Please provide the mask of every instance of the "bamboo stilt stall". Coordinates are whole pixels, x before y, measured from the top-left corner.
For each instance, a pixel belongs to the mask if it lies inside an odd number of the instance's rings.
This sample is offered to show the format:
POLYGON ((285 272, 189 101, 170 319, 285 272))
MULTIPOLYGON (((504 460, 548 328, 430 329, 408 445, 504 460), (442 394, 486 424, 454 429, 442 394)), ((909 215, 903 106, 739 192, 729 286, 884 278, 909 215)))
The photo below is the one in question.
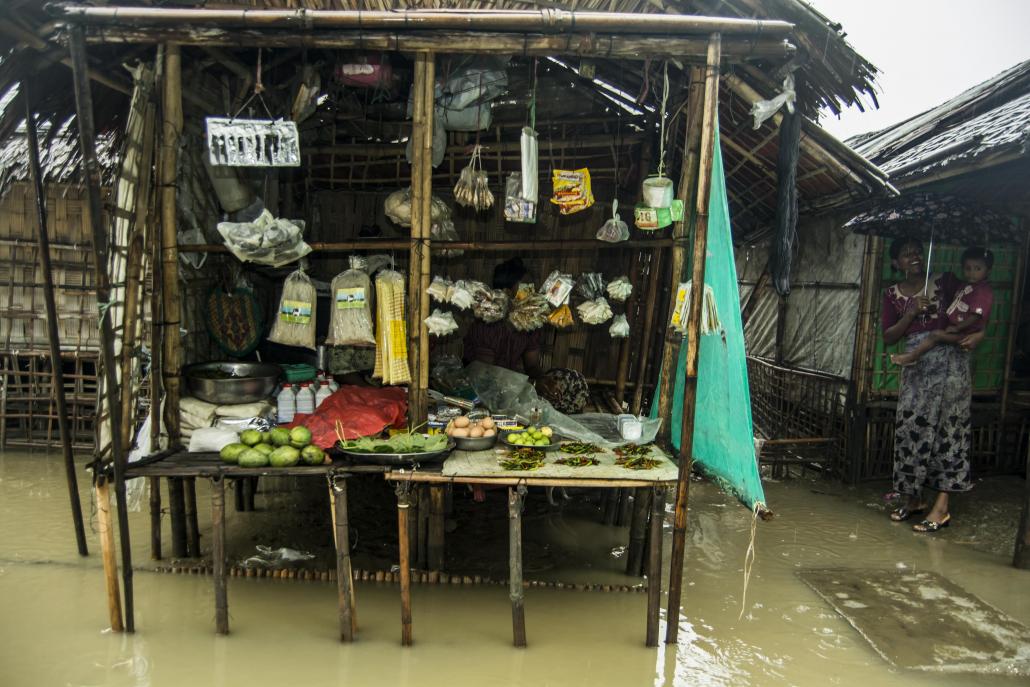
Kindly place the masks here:
MULTIPOLYGON (((673 224, 673 235, 674 243, 671 256, 671 294, 676 293, 680 283, 684 281, 684 270, 686 259, 686 242, 689 238, 690 218, 688 212, 697 191, 698 166, 702 133, 705 91, 704 70, 699 67, 691 68, 685 128, 684 151, 677 196, 684 204, 684 220, 673 224)), ((665 333, 660 367, 661 383, 658 398, 658 416, 661 420, 660 436, 665 444, 670 443, 671 432, 673 393, 676 366, 683 337, 671 327, 671 315, 667 315, 659 330, 665 333)))
POLYGON ((50 255, 45 192, 39 157, 39 149, 33 105, 31 78, 26 73, 21 80, 22 97, 25 105, 27 139, 30 175, 34 191, 37 220, 37 240, 39 252, 47 319, 47 330, 52 369, 51 386, 54 394, 70 503, 78 553, 87 557, 88 552, 74 460, 66 399, 57 310, 54 293, 53 272, 50 255))
POLYGON ((124 594, 125 631, 134 632, 132 570, 124 476, 127 454, 123 452, 121 425, 121 419, 118 409, 119 391, 113 347, 114 337, 110 314, 111 285, 108 270, 108 236, 102 224, 102 206, 100 196, 100 167, 96 154, 94 135, 93 108, 84 38, 81 27, 71 27, 69 34, 69 50, 73 68, 76 113, 92 235, 92 248, 98 306, 100 310, 101 350, 109 422, 111 430, 111 452, 114 469, 115 489, 121 550, 124 594))
POLYGON ((686 340, 687 349, 679 456, 679 470, 675 504, 670 570, 669 595, 665 643, 676 643, 678 636, 682 584, 690 474, 693 460, 693 447, 699 349, 704 290, 710 190, 716 128, 718 124, 718 96, 720 79, 721 35, 715 34, 711 39, 705 77, 705 92, 697 180, 696 213, 692 254, 692 288, 686 340))

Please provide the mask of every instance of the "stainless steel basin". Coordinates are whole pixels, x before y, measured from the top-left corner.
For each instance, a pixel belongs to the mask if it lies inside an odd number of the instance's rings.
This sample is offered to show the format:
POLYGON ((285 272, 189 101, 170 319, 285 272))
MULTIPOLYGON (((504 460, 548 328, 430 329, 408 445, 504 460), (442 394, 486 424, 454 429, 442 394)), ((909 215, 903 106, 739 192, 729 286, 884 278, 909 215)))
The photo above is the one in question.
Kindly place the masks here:
POLYGON ((272 395, 282 374, 281 368, 275 364, 247 362, 221 361, 193 364, 184 368, 183 373, 189 393, 201 400, 220 405, 248 403, 264 399, 272 395))

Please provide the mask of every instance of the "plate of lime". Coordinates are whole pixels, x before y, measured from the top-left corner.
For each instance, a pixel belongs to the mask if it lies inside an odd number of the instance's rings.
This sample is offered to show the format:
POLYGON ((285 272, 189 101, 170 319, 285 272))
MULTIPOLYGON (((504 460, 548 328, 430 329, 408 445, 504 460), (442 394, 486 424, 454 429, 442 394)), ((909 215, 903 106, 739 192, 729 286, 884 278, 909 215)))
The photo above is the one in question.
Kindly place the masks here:
POLYGON ((526 447, 544 451, 553 451, 561 449, 561 443, 559 438, 553 434, 551 428, 544 426, 529 426, 525 430, 510 432, 504 435, 501 441, 505 445, 512 448, 519 448, 526 447))

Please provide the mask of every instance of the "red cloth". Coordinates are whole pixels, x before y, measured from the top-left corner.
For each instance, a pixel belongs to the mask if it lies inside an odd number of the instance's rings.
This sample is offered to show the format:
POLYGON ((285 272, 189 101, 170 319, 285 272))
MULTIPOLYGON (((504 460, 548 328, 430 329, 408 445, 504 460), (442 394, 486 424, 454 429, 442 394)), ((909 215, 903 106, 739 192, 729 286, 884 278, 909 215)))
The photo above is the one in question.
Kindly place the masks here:
POLYGON ((336 422, 340 423, 345 438, 349 439, 378 434, 388 427, 405 428, 407 420, 407 389, 400 387, 386 387, 380 388, 352 386, 342 386, 324 401, 313 414, 297 414, 288 427, 305 426, 312 432, 312 442, 321 448, 328 449, 338 441, 336 422))
MULTIPOLYGON (((905 334, 910 335, 921 332, 942 329, 948 324, 945 310, 953 298, 961 282, 950 271, 930 278, 929 285, 930 308, 928 312, 914 318, 905 334)), ((881 318, 882 327, 884 331, 899 321, 914 298, 903 295, 897 283, 886 289, 883 295, 881 318)))
POLYGON ((970 315, 979 315, 981 320, 964 331, 971 332, 982 331, 985 327, 990 315, 993 303, 993 290, 986 280, 977 283, 965 284, 959 289, 947 311, 947 316, 950 323, 954 325, 960 324, 970 315))

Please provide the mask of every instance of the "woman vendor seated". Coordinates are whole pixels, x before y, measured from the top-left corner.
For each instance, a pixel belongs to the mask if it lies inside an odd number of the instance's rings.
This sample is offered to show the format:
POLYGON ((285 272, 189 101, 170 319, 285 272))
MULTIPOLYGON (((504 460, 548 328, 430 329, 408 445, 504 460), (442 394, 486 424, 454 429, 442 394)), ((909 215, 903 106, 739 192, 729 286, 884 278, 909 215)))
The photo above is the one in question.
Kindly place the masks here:
MULTIPOLYGON (((556 368, 545 372, 543 368, 540 342, 541 330, 526 332, 516 330, 505 318, 498 322, 488 323, 476 320, 465 336, 463 362, 467 364, 477 361, 524 373, 530 378, 540 396, 549 401, 554 408, 563 414, 575 414, 583 411, 589 399, 589 390, 586 380, 579 371, 563 368, 556 368)), ((526 277, 528 272, 521 259, 516 257, 501 263, 494 268, 491 288, 505 290, 513 297, 519 285, 526 277)))

